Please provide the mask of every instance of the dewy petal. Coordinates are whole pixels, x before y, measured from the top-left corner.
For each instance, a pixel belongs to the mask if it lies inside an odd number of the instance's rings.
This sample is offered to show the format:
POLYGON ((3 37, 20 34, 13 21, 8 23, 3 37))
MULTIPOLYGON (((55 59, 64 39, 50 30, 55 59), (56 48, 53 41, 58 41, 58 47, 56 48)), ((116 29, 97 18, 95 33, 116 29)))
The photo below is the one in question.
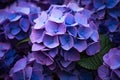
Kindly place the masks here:
POLYGON ((41 11, 41 16, 40 14, 36 20, 35 18, 34 22, 37 24, 34 25, 34 29, 39 29, 44 28, 45 23, 47 22, 47 18, 48 18, 47 14, 44 10, 42 13, 41 11))
POLYGON ((67 62, 67 60, 70 61, 76 61, 80 60, 80 55, 78 51, 75 49, 73 48, 68 51, 63 51, 64 54, 64 58, 67 62))
POLYGON ((45 28, 47 32, 47 34, 51 35, 51 36, 55 35, 64 34, 66 32, 66 28, 65 24, 61 23, 57 23, 50 21, 48 21, 45 26, 45 28))
POLYGON ((74 42, 72 36, 65 34, 63 35, 62 35, 59 37, 61 45, 61 46, 64 50, 68 50, 72 48, 74 44, 74 42))
POLYGON ((71 25, 75 23, 75 20, 73 15, 69 13, 68 13, 65 18, 65 24, 67 25, 71 25))
POLYGON ((100 51, 100 43, 98 42, 94 42, 90 44, 89 44, 86 50, 87 55, 91 56, 96 54, 96 53, 100 51))
POLYGON ((44 45, 36 43, 33 43, 32 47, 32 51, 37 51, 42 50, 46 47, 44 45))
POLYGON ((8 18, 12 23, 12 21, 16 21, 20 19, 22 16, 23 15, 12 13, 11 12, 8 16, 8 18))
POLYGON ((50 48, 54 48, 60 45, 59 44, 58 36, 50 36, 46 34, 45 35, 43 40, 43 44, 47 47, 50 48))
POLYGON ((83 14, 79 13, 76 13, 74 17, 75 17, 75 21, 80 24, 86 27, 90 26, 89 25, 88 22, 88 18, 83 14))
POLYGON ((32 31, 30 37, 32 43, 36 43, 34 42, 41 43, 43 40, 44 34, 44 32, 45 34, 44 29, 40 29, 38 30, 32 29, 32 31))
POLYGON ((36 62, 41 64, 42 65, 48 65, 46 66, 53 64, 54 61, 53 60, 47 53, 41 52, 35 52, 32 54, 34 54, 36 61, 36 62))
POLYGON ((65 16, 63 16, 63 12, 58 9, 53 9, 50 16, 48 20, 58 23, 63 23, 65 18, 65 16))
POLYGON ((13 68, 13 73, 17 72, 25 68, 27 63, 27 59, 25 58, 21 58, 23 59, 18 60, 15 64, 13 68))
POLYGON ((85 40, 75 39, 74 40, 74 48, 76 49, 80 52, 81 52, 87 48, 87 42, 85 40))
POLYGON ((75 27, 67 27, 67 31, 69 35, 71 35, 75 37, 77 36, 77 28, 75 27))
POLYGON ((49 52, 49 54, 53 59, 58 53, 58 48, 53 48, 55 49, 51 49, 49 52))
POLYGON ((77 4, 78 3, 74 3, 72 2, 70 3, 66 6, 76 12, 82 11, 84 8, 80 8, 77 4))
POLYGON ((90 27, 86 27, 80 26, 78 29, 78 35, 80 38, 81 39, 87 39, 92 35, 93 31, 90 27))
POLYGON ((93 6, 97 9, 103 6, 104 6, 104 4, 102 0, 93 0, 93 6))
POLYGON ((24 32, 27 32, 29 28, 30 24, 30 21, 26 18, 21 18, 19 24, 21 28, 24 32))

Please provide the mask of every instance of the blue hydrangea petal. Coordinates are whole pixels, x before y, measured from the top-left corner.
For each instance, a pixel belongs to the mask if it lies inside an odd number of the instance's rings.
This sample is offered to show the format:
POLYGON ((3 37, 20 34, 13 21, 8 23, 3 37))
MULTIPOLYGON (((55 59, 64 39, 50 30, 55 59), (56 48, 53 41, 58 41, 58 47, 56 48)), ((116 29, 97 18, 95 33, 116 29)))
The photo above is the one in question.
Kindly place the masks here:
POLYGON ((80 38, 81 39, 87 39, 92 35, 93 31, 90 27, 86 27, 80 26, 78 29, 78 35, 80 38))
POLYGON ((17 35, 21 30, 19 27, 18 23, 13 23, 15 22, 11 23, 8 25, 8 28, 10 28, 10 33, 13 35, 17 35))
POLYGON ((106 0, 106 4, 107 8, 112 8, 116 6, 120 1, 120 0, 106 0))
POLYGON ((75 20, 73 15, 71 14, 67 14, 65 18, 65 24, 67 25, 71 25, 75 23, 75 20))
POLYGON ((42 64, 40 65, 45 65, 49 66, 49 65, 53 64, 54 61, 47 53, 43 52, 35 52, 33 53, 37 63, 42 64))
POLYGON ((35 22, 34 29, 41 29, 45 27, 46 26, 44 26, 47 21, 48 15, 47 17, 47 13, 43 11, 42 13, 41 11, 41 15, 38 15, 38 19, 37 17, 34 21, 35 22))
POLYGON ((104 65, 101 65, 98 69, 98 75, 100 78, 104 80, 105 79, 109 80, 110 78, 110 71, 108 67, 104 65))
POLYGON ((68 31, 69 35, 73 35, 71 36, 75 37, 77 36, 77 28, 75 27, 67 27, 67 33, 68 31))
POLYGON ((49 54, 53 59, 58 53, 58 48, 53 48, 55 49, 51 49, 49 52, 49 54))
POLYGON ((58 38, 60 39, 61 46, 64 50, 68 50, 72 48, 74 44, 74 40, 73 40, 72 36, 65 34, 66 35, 62 35, 58 38))
POLYGON ((76 61, 80 60, 80 53, 75 49, 73 48, 68 51, 64 51, 64 57, 65 61, 76 61))
POLYGON ((75 22, 77 22, 77 23, 86 27, 88 27, 89 26, 88 21, 88 17, 87 16, 80 13, 76 13, 74 17, 75 17, 75 22))
POLYGON ((120 57, 119 59, 120 55, 119 52, 120 54, 120 50, 116 48, 112 48, 108 53, 103 56, 103 59, 106 64, 110 66, 111 69, 118 69, 120 66, 120 57))
POLYGON ((94 43, 90 43, 88 46, 86 50, 87 55, 91 56, 96 54, 96 53, 100 51, 100 43, 98 42, 93 42, 94 43))
POLYGON ((27 62, 26 58, 21 58, 23 59, 18 60, 15 64, 13 68, 13 73, 17 72, 24 69, 26 67, 27 63, 27 62))
POLYGON ((43 44, 47 47, 50 48, 54 48, 60 45, 59 44, 58 36, 50 36, 46 34, 45 35, 43 40, 43 44))
POLYGON ((44 29, 40 29, 38 30, 32 29, 32 31, 30 35, 31 42, 33 43, 38 42, 36 43, 41 43, 43 40, 44 34, 44 32, 45 34, 44 29))
POLYGON ((44 45, 36 43, 35 42, 32 46, 32 51, 37 51, 42 50, 46 47, 44 45))
POLYGON ((57 35, 64 34, 66 31, 66 26, 62 23, 57 23, 50 21, 48 21, 45 26, 45 28, 47 32, 47 34, 52 35, 57 35))
POLYGON ((21 28, 24 32, 27 32, 29 30, 30 22, 27 18, 21 18, 19 22, 19 24, 21 28))
POLYGON ((99 38, 99 33, 98 32, 94 30, 90 38, 95 42, 98 42, 99 38))
POLYGON ((19 20, 22 16, 22 15, 14 13, 10 13, 8 16, 8 18, 11 22, 19 20))
POLYGON ((80 52, 84 51, 87 47, 87 42, 85 40, 75 39, 74 40, 74 48, 80 52))

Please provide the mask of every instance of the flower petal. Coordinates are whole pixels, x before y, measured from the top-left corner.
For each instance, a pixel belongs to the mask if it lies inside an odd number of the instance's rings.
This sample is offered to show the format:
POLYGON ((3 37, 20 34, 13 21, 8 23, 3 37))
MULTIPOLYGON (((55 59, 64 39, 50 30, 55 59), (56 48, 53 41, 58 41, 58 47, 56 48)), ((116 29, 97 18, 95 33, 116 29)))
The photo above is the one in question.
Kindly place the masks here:
POLYGON ((71 36, 75 37, 77 36, 77 28, 75 27, 67 27, 67 33, 68 31, 69 35, 73 35, 71 36))
POLYGON ((19 24, 21 28, 24 32, 27 32, 29 28, 30 24, 29 20, 26 18, 21 18, 19 24))
POLYGON ((80 38, 81 39, 87 39, 92 35, 93 31, 90 27, 86 27, 80 26, 78 29, 78 35, 80 38))
POLYGON ((100 43, 98 42, 94 42, 90 44, 89 44, 86 50, 87 55, 91 56, 96 54, 96 53, 100 51, 100 43))
POLYGON ((30 37, 32 43, 36 43, 34 42, 41 43, 43 40, 44 34, 44 32, 45 34, 44 29, 40 29, 38 30, 32 29, 32 31, 30 37))
POLYGON ((54 48, 60 45, 59 44, 58 36, 50 36, 46 34, 45 35, 43 40, 43 44, 47 47, 50 48, 54 48))
POLYGON ((57 23, 50 21, 48 21, 45 26, 45 28, 47 32, 47 34, 52 35, 57 35, 64 34, 66 31, 66 26, 65 25, 61 23, 57 23))
POLYGON ((41 11, 41 16, 40 14, 36 20, 35 18, 34 22, 37 24, 34 25, 34 29, 40 29, 44 28, 45 23, 47 22, 47 17, 48 19, 47 13, 43 11, 42 13, 41 11))
POLYGON ((60 42, 62 47, 64 50, 68 50, 72 48, 74 43, 72 36, 65 34, 66 35, 62 35, 58 38, 60 38, 60 42))
POLYGON ((88 22, 88 18, 84 15, 80 13, 76 13, 75 16, 75 21, 80 24, 86 27, 90 26, 89 25, 88 22))
POLYGON ((26 58, 21 58, 23 59, 18 60, 15 64, 13 68, 13 73, 17 72, 25 68, 27 63, 27 62, 26 58))
POLYGON ((83 40, 78 39, 74 39, 74 48, 76 49, 80 52, 81 52, 87 48, 87 42, 83 40))

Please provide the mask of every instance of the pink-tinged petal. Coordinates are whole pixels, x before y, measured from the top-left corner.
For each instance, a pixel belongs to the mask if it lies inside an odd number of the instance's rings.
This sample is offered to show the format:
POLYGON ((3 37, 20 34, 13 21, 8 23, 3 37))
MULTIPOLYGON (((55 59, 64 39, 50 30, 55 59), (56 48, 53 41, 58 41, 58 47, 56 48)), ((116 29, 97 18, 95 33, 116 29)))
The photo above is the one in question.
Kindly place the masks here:
POLYGON ((27 63, 27 59, 25 58, 21 58, 23 59, 18 60, 15 64, 13 68, 13 73, 17 72, 24 69, 26 67, 27 63))
POLYGON ((34 25, 34 29, 41 29, 45 27, 46 26, 44 26, 47 21, 48 15, 47 17, 47 13, 43 11, 42 13, 41 11, 41 16, 40 14, 36 20, 35 18, 34 22, 37 24, 34 25))
POLYGON ((84 51, 87 47, 87 42, 85 40, 75 39, 74 40, 74 48, 80 52, 84 51))
POLYGON ((49 54, 53 59, 58 53, 58 48, 53 48, 55 49, 51 49, 49 52, 49 54))
POLYGON ((50 16, 48 20, 58 23, 63 23, 65 18, 65 16, 63 16, 63 12, 58 9, 53 9, 50 16))
POLYGON ((47 47, 50 48, 54 48, 60 45, 59 44, 58 36, 50 36, 46 34, 45 35, 43 40, 43 44, 47 47))
POLYGON ((54 60, 46 53, 42 52, 35 52, 33 53, 35 57, 37 63, 39 63, 43 65, 48 65, 46 66, 53 64, 54 60))
POLYGON ((80 13, 76 13, 75 16, 75 20, 77 23, 86 27, 89 27, 88 20, 88 18, 84 15, 80 13))
POLYGON ((66 35, 62 35, 58 38, 60 38, 60 42, 62 47, 64 50, 68 50, 72 48, 74 44, 74 42, 72 36, 65 34, 66 35))
POLYGON ((30 25, 30 21, 26 18, 21 18, 19 22, 19 24, 21 28, 24 32, 27 32, 29 29, 30 25))
POLYGON ((47 32, 47 34, 52 35, 50 36, 56 35, 60 35, 65 33, 66 32, 66 28, 65 24, 61 23, 57 23, 50 21, 48 21, 45 26, 45 28, 47 32))
POLYGON ((43 50, 45 47, 43 44, 33 43, 32 47, 32 51, 36 51, 43 50))
POLYGON ((44 29, 40 29, 38 30, 32 29, 32 31, 30 37, 32 43, 36 43, 34 42, 41 43, 43 40, 44 34, 44 32, 45 34, 44 29))
POLYGON ((98 42, 99 38, 99 36, 98 32, 94 30, 91 36, 91 38, 94 42, 98 42))
POLYGON ((64 51, 63 54, 64 52, 64 57, 65 61, 76 61, 80 60, 80 53, 75 49, 73 48, 68 51, 64 51))
POLYGON ((83 11, 84 9, 85 8, 81 8, 76 4, 78 3, 73 2, 75 3, 71 2, 73 3, 70 3, 66 6, 76 12, 83 11))
POLYGON ((98 42, 94 42, 90 44, 89 44, 86 50, 87 55, 91 56, 96 54, 96 53, 100 51, 100 43, 98 42))
POLYGON ((32 72, 32 67, 26 67, 25 70, 25 77, 27 80, 31 80, 32 72))
POLYGON ((93 31, 90 27, 86 27, 80 26, 78 29, 78 35, 80 38, 81 39, 87 39, 92 35, 93 31))
POLYGON ((77 28, 75 27, 67 27, 67 30, 68 34, 73 36, 74 37, 78 36, 77 35, 77 28))

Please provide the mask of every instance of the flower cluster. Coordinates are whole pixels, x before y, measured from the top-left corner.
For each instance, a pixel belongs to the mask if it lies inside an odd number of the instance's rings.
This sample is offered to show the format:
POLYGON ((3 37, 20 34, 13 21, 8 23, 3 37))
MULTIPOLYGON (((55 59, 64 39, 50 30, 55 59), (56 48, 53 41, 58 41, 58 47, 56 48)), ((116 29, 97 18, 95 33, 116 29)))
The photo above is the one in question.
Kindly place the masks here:
POLYGON ((119 63, 120 57, 119 59, 120 55, 120 49, 118 48, 112 48, 108 53, 104 55, 103 60, 104 60, 104 64, 99 67, 98 71, 99 77, 103 80, 107 80, 105 79, 112 80, 119 80, 120 76, 120 69, 119 71, 120 67, 120 61, 119 63))

